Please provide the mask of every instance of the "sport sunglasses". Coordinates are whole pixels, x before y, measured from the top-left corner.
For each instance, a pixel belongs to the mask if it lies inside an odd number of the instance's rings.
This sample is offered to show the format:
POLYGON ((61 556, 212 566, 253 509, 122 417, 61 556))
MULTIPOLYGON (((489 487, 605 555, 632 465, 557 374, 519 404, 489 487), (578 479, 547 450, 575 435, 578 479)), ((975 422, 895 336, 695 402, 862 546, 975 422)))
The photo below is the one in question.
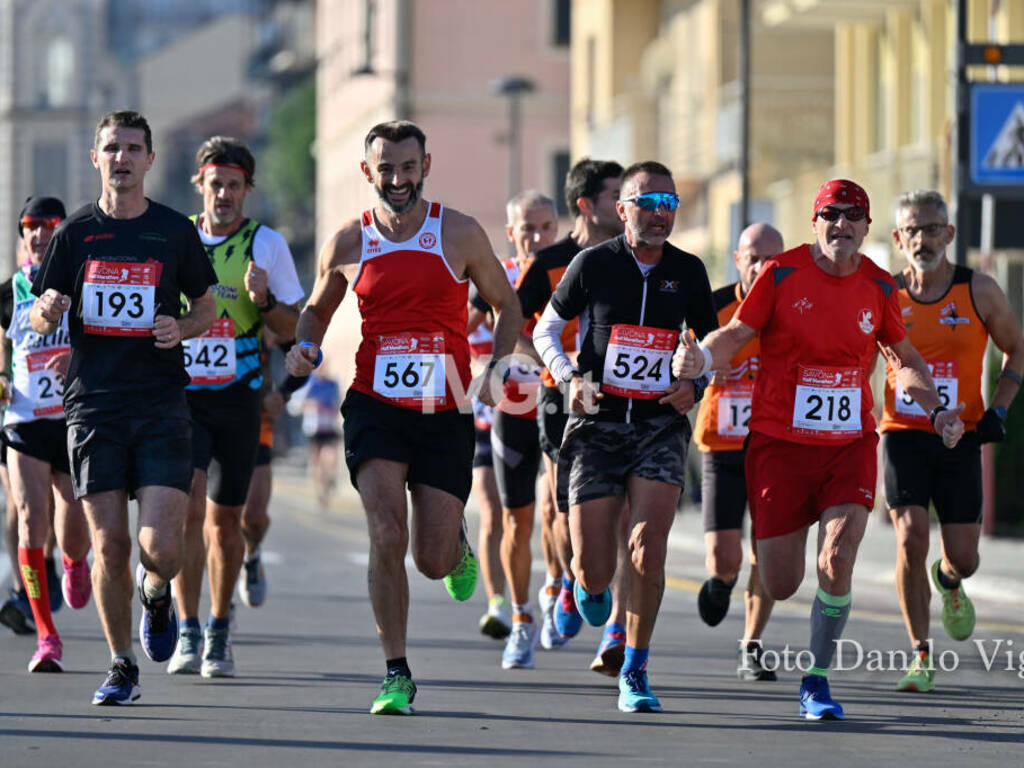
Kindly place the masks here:
POLYGON ((622 198, 619 202, 632 202, 642 209, 649 211, 656 211, 659 207, 663 207, 669 211, 677 210, 680 200, 679 195, 672 193, 651 192, 638 195, 628 198, 622 198))
POLYGON ((20 221, 21 227, 26 230, 33 230, 39 227, 44 227, 50 229, 54 229, 60 224, 63 219, 59 216, 50 216, 46 217, 32 216, 24 216, 20 221))
POLYGON ((834 222, 838 220, 840 216, 845 216, 847 221, 854 222, 864 220, 867 214, 864 209, 858 206, 853 206, 846 209, 840 209, 830 206, 825 206, 817 212, 817 216, 829 222, 834 222))

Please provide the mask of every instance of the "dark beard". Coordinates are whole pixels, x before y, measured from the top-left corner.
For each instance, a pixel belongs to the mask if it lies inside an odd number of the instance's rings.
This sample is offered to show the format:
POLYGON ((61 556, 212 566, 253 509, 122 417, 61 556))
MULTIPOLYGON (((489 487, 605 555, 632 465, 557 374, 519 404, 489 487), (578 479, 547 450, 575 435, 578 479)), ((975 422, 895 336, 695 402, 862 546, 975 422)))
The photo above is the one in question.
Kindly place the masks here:
POLYGON ((394 205, 388 198, 385 190, 375 185, 374 187, 379 199, 384 207, 392 213, 400 215, 409 212, 419 201, 421 197, 424 181, 422 178, 412 189, 408 199, 403 205, 394 205))

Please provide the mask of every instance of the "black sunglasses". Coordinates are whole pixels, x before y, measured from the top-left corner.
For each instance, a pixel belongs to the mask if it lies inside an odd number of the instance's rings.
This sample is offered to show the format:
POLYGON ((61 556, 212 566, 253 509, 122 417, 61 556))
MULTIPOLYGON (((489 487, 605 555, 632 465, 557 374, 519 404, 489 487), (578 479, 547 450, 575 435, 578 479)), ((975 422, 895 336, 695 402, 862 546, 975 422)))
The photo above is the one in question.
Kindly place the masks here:
POLYGON ((830 206, 825 206, 817 212, 817 216, 829 222, 836 222, 842 215, 850 222, 862 221, 867 215, 865 210, 859 206, 855 206, 845 209, 840 209, 830 206))

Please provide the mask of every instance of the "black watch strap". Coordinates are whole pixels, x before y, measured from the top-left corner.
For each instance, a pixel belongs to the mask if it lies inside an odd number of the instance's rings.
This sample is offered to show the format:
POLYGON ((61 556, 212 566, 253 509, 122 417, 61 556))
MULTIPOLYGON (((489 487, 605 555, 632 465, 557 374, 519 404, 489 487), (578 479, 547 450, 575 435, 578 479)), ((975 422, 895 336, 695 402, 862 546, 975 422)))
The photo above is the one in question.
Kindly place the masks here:
POLYGON ((934 429, 936 419, 939 413, 948 410, 946 406, 942 405, 938 405, 929 412, 928 417, 931 424, 934 429))

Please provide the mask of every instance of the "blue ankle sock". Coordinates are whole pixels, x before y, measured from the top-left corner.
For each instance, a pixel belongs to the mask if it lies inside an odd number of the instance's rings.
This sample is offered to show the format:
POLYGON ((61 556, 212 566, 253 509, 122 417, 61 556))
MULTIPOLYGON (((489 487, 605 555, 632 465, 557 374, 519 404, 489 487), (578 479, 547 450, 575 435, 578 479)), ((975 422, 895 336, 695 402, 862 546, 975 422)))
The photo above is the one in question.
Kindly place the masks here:
POLYGON ((606 636, 617 633, 624 635, 625 633, 625 628, 620 624, 616 623, 612 623, 606 625, 604 629, 604 635, 606 636))
POLYGON ((201 628, 198 618, 187 618, 179 621, 179 629, 182 630, 189 629, 199 631, 201 628))
POLYGON ((569 579, 565 574, 563 574, 561 582, 563 588, 571 590, 575 581, 569 579))
POLYGON ((208 621, 208 628, 215 630, 225 630, 229 629, 230 623, 229 618, 219 619, 211 615, 208 621))
POLYGON ((646 665, 649 654, 649 648, 639 649, 633 647, 627 644, 625 650, 624 662, 621 670, 621 674, 636 670, 642 670, 646 665))

